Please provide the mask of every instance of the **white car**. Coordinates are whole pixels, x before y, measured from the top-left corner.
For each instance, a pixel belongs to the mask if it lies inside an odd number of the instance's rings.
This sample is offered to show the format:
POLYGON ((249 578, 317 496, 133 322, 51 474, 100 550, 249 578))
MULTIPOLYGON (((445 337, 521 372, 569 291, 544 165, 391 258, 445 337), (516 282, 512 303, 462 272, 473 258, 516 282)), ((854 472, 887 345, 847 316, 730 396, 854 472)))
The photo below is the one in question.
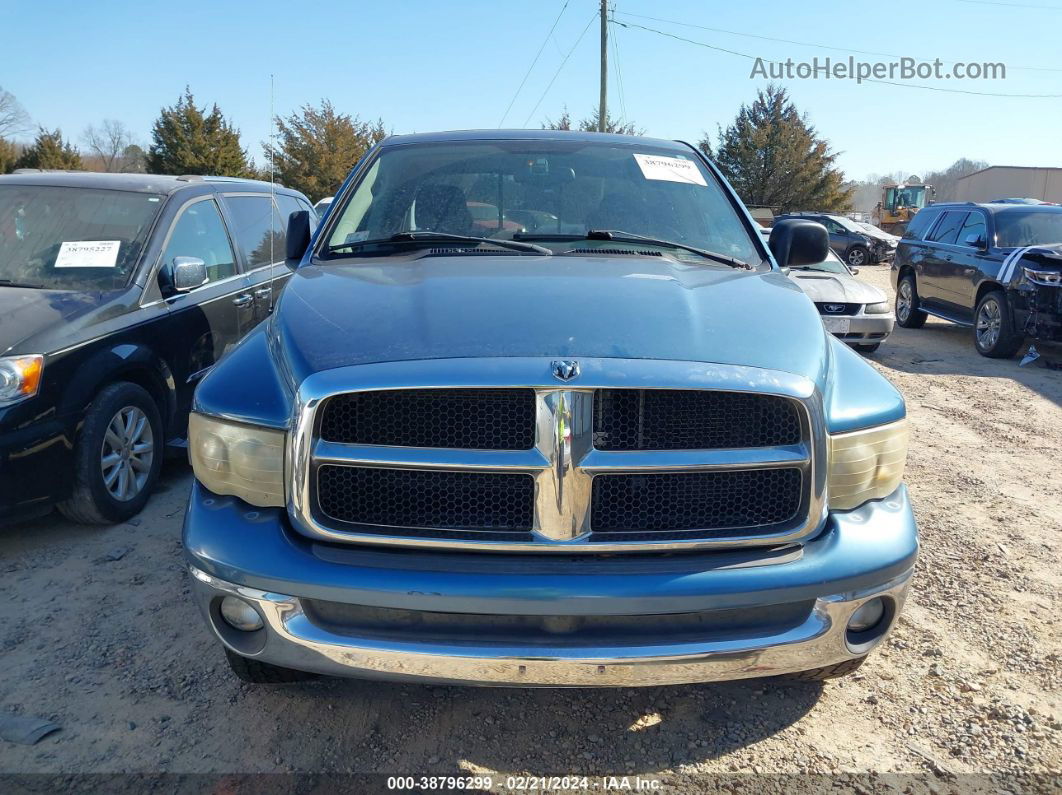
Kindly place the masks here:
POLYGON ((331 196, 320 199, 313 207, 317 214, 319 219, 322 219, 333 201, 334 197, 331 196))
POLYGON ((850 268, 831 250, 825 261, 812 265, 789 268, 789 275, 813 301, 822 316, 825 329, 863 354, 875 352, 892 331, 895 319, 890 302, 883 290, 854 278, 857 271, 850 268))

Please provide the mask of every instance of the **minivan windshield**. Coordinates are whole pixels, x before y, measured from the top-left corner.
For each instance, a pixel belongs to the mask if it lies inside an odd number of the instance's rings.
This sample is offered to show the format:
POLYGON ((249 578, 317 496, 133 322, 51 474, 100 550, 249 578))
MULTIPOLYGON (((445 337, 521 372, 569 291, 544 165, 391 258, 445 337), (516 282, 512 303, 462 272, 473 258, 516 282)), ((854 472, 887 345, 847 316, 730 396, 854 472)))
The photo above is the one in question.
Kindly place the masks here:
POLYGON ((0 186, 0 286, 18 286, 66 290, 109 290, 127 286, 151 225, 162 203, 162 196, 147 193, 52 186, 5 184, 0 186))
POLYGON ((1009 211, 999 213, 996 217, 997 237, 997 247, 1020 247, 1034 245, 1062 244, 1062 210, 1049 210, 1009 211))
POLYGON ((617 248, 662 251, 685 262, 713 264, 694 250, 702 250, 756 266, 764 260, 762 255, 719 182, 693 152, 638 143, 624 144, 602 141, 544 139, 401 144, 384 147, 350 195, 336 198, 340 207, 323 249, 339 256, 382 251, 371 243, 385 243, 395 236, 436 246, 444 235, 500 241, 508 253, 563 252, 579 249, 617 248), (512 241, 533 241, 535 245, 518 246, 512 241))

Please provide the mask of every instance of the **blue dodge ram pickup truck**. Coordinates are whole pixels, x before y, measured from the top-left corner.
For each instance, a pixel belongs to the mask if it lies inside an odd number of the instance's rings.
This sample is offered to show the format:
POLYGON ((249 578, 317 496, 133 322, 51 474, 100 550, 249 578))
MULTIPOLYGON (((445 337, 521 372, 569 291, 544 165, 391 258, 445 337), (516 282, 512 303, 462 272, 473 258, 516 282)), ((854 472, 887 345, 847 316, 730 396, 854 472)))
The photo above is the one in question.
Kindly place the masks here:
POLYGON ((908 435, 903 398, 873 368, 825 331, 814 306, 781 270, 826 257, 826 229, 805 219, 781 222, 766 242, 716 167, 685 143, 592 133, 491 131, 397 136, 380 143, 356 166, 312 240, 307 212, 290 214, 286 252, 294 272, 273 313, 218 364, 198 387, 188 430, 195 480, 183 531, 195 598, 237 675, 250 682, 287 682, 318 674, 509 686, 626 686, 672 684, 777 675, 823 680, 853 671, 896 624, 915 564, 919 540, 903 477, 908 435))

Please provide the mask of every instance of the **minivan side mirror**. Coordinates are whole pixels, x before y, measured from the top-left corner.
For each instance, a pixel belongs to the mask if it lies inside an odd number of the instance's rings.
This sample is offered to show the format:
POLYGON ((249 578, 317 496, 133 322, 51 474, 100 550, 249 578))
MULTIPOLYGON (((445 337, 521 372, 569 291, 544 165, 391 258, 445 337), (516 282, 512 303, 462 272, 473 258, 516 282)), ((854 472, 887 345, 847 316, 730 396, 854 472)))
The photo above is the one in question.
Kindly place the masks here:
POLYGON ((768 245, 778 264, 781 268, 805 266, 822 262, 827 258, 829 248, 829 234, 822 224, 804 219, 787 219, 778 222, 773 226, 768 245))
POLYGON ((289 215, 286 238, 286 253, 287 265, 293 269, 303 257, 310 242, 311 234, 309 211, 305 210, 294 211, 289 215))
POLYGON ((171 270, 172 286, 174 291, 179 293, 188 292, 204 284, 209 280, 204 260, 194 257, 176 256, 173 260, 171 270))

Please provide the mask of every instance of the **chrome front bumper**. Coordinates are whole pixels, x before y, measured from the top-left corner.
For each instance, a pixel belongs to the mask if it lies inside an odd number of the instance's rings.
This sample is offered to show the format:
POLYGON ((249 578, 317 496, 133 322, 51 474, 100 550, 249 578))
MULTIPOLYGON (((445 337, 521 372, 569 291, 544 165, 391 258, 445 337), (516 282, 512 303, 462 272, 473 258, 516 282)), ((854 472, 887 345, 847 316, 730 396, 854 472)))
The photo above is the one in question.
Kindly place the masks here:
POLYGON ((412 632, 409 642, 384 641, 338 634, 311 621, 298 597, 266 592, 224 581, 190 566, 195 597, 218 638, 235 652, 283 667, 329 675, 472 685, 542 687, 616 687, 669 685, 770 676, 809 670, 864 655, 887 636, 904 603, 912 571, 865 591, 820 597, 804 623, 781 634, 753 638, 632 647, 598 646, 460 646, 418 641, 412 632), (875 596, 886 599, 888 627, 870 642, 852 648, 845 635, 849 618, 860 605, 875 596), (236 596, 255 606, 266 626, 255 633, 237 633, 224 625, 215 604, 226 595, 236 596))

